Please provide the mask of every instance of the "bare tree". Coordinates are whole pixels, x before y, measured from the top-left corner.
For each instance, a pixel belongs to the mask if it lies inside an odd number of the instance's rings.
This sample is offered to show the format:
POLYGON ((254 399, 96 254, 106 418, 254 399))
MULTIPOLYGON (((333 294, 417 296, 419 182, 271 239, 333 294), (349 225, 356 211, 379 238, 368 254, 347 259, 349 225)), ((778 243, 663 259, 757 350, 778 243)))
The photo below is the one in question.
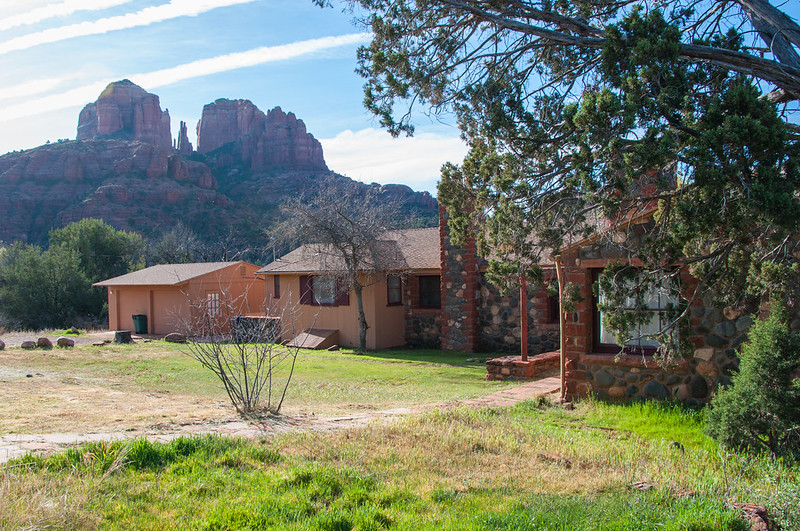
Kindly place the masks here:
POLYGON ((340 288, 346 290, 352 289, 356 297, 359 326, 359 348, 364 350, 366 346, 366 335, 369 327, 364 310, 362 293, 365 287, 378 281, 391 268, 395 257, 393 244, 384 237, 399 217, 399 205, 395 202, 386 202, 351 180, 331 178, 325 181, 316 189, 286 203, 280 208, 288 218, 272 230, 276 236, 294 244, 307 243, 317 256, 325 271, 344 280, 340 288))
POLYGON ((183 316, 182 324, 188 333, 188 353, 219 378, 232 404, 240 415, 249 418, 264 412, 276 414, 280 412, 293 374, 299 349, 282 344, 282 337, 295 335, 293 316, 295 307, 290 302, 280 310, 267 310, 264 316, 245 316, 242 311, 245 294, 240 297, 230 297, 227 289, 221 286, 217 296, 203 298, 189 297, 191 308, 189 316, 183 316))

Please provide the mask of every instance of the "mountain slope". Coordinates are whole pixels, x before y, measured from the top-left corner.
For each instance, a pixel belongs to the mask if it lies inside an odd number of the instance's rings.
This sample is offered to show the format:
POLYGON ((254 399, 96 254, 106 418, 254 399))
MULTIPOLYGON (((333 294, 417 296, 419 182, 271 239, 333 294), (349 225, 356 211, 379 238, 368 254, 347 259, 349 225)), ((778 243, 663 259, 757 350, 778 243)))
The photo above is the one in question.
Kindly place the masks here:
MULTIPOLYGON (((0 156, 0 209, 5 221, 0 226, 0 240, 45 244, 49 230, 86 217, 100 218, 118 228, 153 236, 182 223, 209 241, 233 232, 256 245, 263 239, 263 229, 274 222, 280 202, 313 188, 326 177, 344 182, 350 179, 330 171, 325 163, 321 145, 292 113, 285 113, 278 107, 265 114, 248 100, 218 100, 205 106, 198 127, 198 151, 194 151, 186 136, 183 122, 177 145, 171 139, 168 113, 160 109, 158 98, 127 80, 110 84, 95 102, 86 106, 79 116, 78 140, 61 142, 0 156)), ((436 200, 427 193, 415 192, 405 185, 362 185, 365 192, 370 189, 386 200, 397 200, 403 203, 405 224, 435 224, 438 208, 436 200)))

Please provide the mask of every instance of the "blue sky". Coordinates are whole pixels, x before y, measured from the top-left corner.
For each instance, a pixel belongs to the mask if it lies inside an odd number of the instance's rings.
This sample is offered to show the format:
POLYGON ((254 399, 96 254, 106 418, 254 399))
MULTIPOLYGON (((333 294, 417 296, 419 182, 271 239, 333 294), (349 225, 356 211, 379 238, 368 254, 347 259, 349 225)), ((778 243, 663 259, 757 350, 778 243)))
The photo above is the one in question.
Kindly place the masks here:
MULTIPOLYGON (((127 78, 160 96, 162 108, 169 109, 174 138, 181 120, 187 122, 191 141, 196 144, 194 133, 203 105, 221 97, 249 99, 265 112, 276 106, 295 113, 322 144, 330 169, 366 182, 404 183, 416 189, 434 192, 443 162, 460 162, 466 152, 455 125, 419 118, 416 137, 392 139, 362 107, 362 79, 355 74, 357 46, 368 42, 368 35, 341 8, 319 9, 309 0, 0 0, 0 153, 34 147, 60 138, 75 138, 78 114, 83 105, 95 100, 107 82, 127 78)), ((794 17, 800 16, 800 4, 795 0, 775 2, 794 17)))
POLYGON ((34 147, 60 138, 75 138, 78 114, 83 105, 95 100, 107 82, 127 78, 160 97, 162 108, 169 109, 174 138, 181 120, 187 121, 191 142, 203 106, 220 97, 249 99, 265 112, 276 106, 295 113, 322 144, 330 169, 366 182, 403 183, 416 189, 434 192, 441 165, 447 161, 460 162, 466 150, 454 125, 422 120, 414 138, 392 139, 362 107, 362 79, 354 73, 356 48, 369 40, 364 29, 353 24, 353 16, 338 9, 320 9, 307 0, 0 0, 0 153, 34 147))

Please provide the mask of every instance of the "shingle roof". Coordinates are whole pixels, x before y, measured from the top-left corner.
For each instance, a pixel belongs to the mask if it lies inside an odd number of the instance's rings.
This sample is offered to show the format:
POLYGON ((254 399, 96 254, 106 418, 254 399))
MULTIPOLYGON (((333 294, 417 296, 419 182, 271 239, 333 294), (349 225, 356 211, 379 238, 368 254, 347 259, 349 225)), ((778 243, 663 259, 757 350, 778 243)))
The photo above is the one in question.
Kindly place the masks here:
POLYGON ((247 263, 240 261, 238 262, 221 262, 174 264, 165 264, 153 266, 137 271, 95 283, 95 286, 140 286, 165 285, 169 286, 182 284, 189 280, 233 266, 247 263))
MULTIPOLYGON (((431 228, 411 229, 388 231, 380 241, 379 247, 381 256, 382 269, 393 271, 429 269, 440 269, 439 227, 431 228)), ((305 244, 260 269, 257 273, 316 273, 328 271, 339 271, 343 269, 342 260, 329 251, 329 247, 316 244, 305 244)))

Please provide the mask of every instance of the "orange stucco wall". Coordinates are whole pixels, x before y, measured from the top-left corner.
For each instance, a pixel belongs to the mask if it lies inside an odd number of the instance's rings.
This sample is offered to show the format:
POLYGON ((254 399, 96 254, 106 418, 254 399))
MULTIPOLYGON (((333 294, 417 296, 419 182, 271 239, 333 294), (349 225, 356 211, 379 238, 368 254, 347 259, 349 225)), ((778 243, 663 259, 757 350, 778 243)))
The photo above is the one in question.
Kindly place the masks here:
POLYGON ((263 314, 265 297, 264 292, 264 283, 253 275, 259 267, 249 264, 240 264, 191 280, 177 286, 113 286, 108 289, 109 313, 109 330, 134 330, 132 315, 143 314, 147 316, 148 334, 164 335, 173 332, 188 332, 187 323, 193 314, 210 293, 219 293, 223 301, 230 301, 236 314, 263 314))
MULTIPOLYGON (((341 346, 357 347, 359 343, 359 331, 356 295, 351 290, 349 305, 334 306, 300 305, 300 275, 292 274, 280 275, 280 297, 275 299, 273 275, 265 275, 264 282, 266 304, 272 315, 282 314, 282 321, 284 325, 283 340, 290 339, 307 328, 333 329, 339 331, 337 342, 341 346)), ((387 306, 387 288, 385 280, 365 287, 362 293, 364 310, 369 328, 367 332, 367 349, 377 349, 394 347, 405 345, 405 335, 404 311, 402 305, 387 306)))

